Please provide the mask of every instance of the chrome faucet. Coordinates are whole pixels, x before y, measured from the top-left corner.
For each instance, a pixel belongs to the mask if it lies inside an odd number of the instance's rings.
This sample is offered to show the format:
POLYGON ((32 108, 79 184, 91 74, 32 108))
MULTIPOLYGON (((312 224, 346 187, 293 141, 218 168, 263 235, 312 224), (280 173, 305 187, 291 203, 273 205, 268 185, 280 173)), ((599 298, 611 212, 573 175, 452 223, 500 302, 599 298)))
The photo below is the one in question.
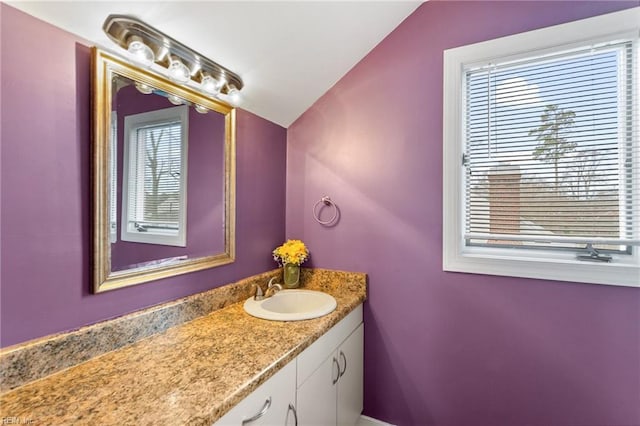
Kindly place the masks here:
POLYGON ((279 291, 283 290, 283 288, 281 284, 272 282, 277 278, 273 277, 268 283, 268 286, 264 296, 265 298, 273 296, 273 295, 279 291))
POLYGON ((277 283, 274 283, 275 277, 274 277, 269 280, 267 290, 264 292, 259 284, 255 284, 256 289, 255 291, 254 300, 259 301, 272 296, 279 291, 283 289, 281 284, 277 283))

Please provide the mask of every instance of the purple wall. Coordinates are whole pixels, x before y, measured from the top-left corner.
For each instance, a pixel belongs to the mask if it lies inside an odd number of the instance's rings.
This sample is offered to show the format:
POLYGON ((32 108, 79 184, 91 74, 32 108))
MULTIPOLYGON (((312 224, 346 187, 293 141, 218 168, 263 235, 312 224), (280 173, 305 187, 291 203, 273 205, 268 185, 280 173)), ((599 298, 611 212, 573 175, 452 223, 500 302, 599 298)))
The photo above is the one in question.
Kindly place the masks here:
POLYGON ((443 50, 449 48, 635 6, 640 2, 445 2, 429 1, 421 6, 288 129, 287 178, 287 238, 301 238, 309 245, 313 266, 367 272, 369 276, 369 299, 365 306, 365 414, 400 425, 489 425, 494 426, 553 425, 640 425, 640 289, 442 272, 442 122, 443 50), (341 220, 334 228, 323 228, 312 219, 311 206, 326 193, 341 207, 341 220))
POLYGON ((274 268, 271 252, 284 239, 286 129, 240 110, 237 117, 237 258, 234 264, 96 295, 90 294, 91 244, 90 184, 90 54, 87 42, 5 5, 0 3, 1 71, 1 203, 0 342, 5 346, 52 333, 67 330, 209 289, 274 268))
POLYGON ((174 107, 166 98, 158 95, 146 95, 139 92, 134 85, 129 85, 120 89, 117 96, 118 164, 117 213, 118 223, 117 242, 111 245, 111 271, 125 270, 140 263, 185 255, 192 258, 216 254, 224 251, 224 200, 223 195, 224 163, 225 119, 224 115, 215 113, 200 114, 193 108, 188 108, 188 136, 189 140, 187 180, 187 246, 183 247, 130 242, 121 240, 122 212, 122 189, 124 146, 124 126, 125 116, 174 107))

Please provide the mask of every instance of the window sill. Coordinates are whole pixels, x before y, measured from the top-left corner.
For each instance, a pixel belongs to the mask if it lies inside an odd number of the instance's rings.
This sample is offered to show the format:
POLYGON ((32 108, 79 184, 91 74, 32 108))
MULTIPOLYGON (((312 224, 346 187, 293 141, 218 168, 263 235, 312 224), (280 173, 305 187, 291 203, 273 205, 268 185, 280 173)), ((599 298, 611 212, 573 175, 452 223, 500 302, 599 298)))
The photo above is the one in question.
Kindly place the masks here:
POLYGON ((447 246, 443 260, 443 271, 459 272, 527 278, 620 286, 636 287, 640 288, 640 267, 636 257, 625 262, 603 263, 580 261, 557 255, 553 258, 545 257, 537 258, 525 255, 519 256, 495 254, 490 254, 484 249, 482 254, 474 250, 446 254, 447 246))

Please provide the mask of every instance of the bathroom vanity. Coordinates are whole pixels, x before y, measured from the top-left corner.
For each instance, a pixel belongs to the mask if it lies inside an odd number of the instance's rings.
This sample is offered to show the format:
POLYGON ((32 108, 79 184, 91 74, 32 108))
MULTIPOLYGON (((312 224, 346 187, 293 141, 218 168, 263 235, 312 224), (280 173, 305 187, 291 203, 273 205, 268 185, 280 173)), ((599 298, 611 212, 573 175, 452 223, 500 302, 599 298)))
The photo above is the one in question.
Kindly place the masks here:
MULTIPOLYGON (((320 318, 292 322, 270 321, 252 317, 245 312, 242 305, 251 292, 251 278, 209 292, 226 291, 225 295, 233 299, 230 303, 151 336, 36 380, 22 384, 0 395, 0 416, 40 424, 142 424, 239 425, 276 424, 289 425, 300 424, 353 424, 362 410, 362 304, 366 298, 366 275, 331 271, 310 272, 304 287, 330 293, 337 301, 336 310, 320 318), (253 422, 245 422, 260 413, 268 405, 265 413, 253 422)), ((57 355, 84 338, 79 335, 82 329, 67 336, 62 335, 3 350, 3 369, 18 371, 32 361, 40 363, 46 348, 55 348, 57 355), (32 350, 40 344, 39 355, 16 356, 21 352, 32 350), (6 369, 8 359, 14 366, 6 369)), ((107 343, 119 337, 114 332, 116 319, 102 324, 100 330, 87 330, 88 340, 80 345, 107 343)), ((163 318, 162 323, 171 320, 177 305, 191 303, 185 311, 215 304, 201 294, 172 303, 172 314, 163 318)), ((135 313, 128 319, 134 323, 148 320, 135 313)), ((257 278, 264 285, 269 277, 263 274, 257 278)), ((153 314, 159 317, 157 307, 153 314)))
POLYGON ((242 401, 217 422, 215 426, 238 425, 337 425, 355 425, 363 407, 363 351, 364 325, 362 321, 362 305, 358 305, 355 309, 288 364, 242 401))

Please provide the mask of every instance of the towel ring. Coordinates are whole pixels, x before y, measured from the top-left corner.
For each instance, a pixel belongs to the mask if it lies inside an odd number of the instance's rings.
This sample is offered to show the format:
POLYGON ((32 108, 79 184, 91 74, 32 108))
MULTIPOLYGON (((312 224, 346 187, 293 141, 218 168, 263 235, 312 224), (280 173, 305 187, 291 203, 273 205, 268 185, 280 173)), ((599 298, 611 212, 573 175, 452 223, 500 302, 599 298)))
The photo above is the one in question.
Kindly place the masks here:
POLYGON ((327 226, 333 223, 337 219, 338 215, 338 209, 335 203, 331 200, 329 196, 324 196, 317 202, 316 202, 313 208, 313 214, 314 218, 319 224, 327 226), (325 206, 332 206, 334 210, 334 215, 328 220, 324 221, 320 219, 319 215, 322 208, 322 203, 325 206), (318 208, 319 204, 321 206, 319 210, 318 208))

